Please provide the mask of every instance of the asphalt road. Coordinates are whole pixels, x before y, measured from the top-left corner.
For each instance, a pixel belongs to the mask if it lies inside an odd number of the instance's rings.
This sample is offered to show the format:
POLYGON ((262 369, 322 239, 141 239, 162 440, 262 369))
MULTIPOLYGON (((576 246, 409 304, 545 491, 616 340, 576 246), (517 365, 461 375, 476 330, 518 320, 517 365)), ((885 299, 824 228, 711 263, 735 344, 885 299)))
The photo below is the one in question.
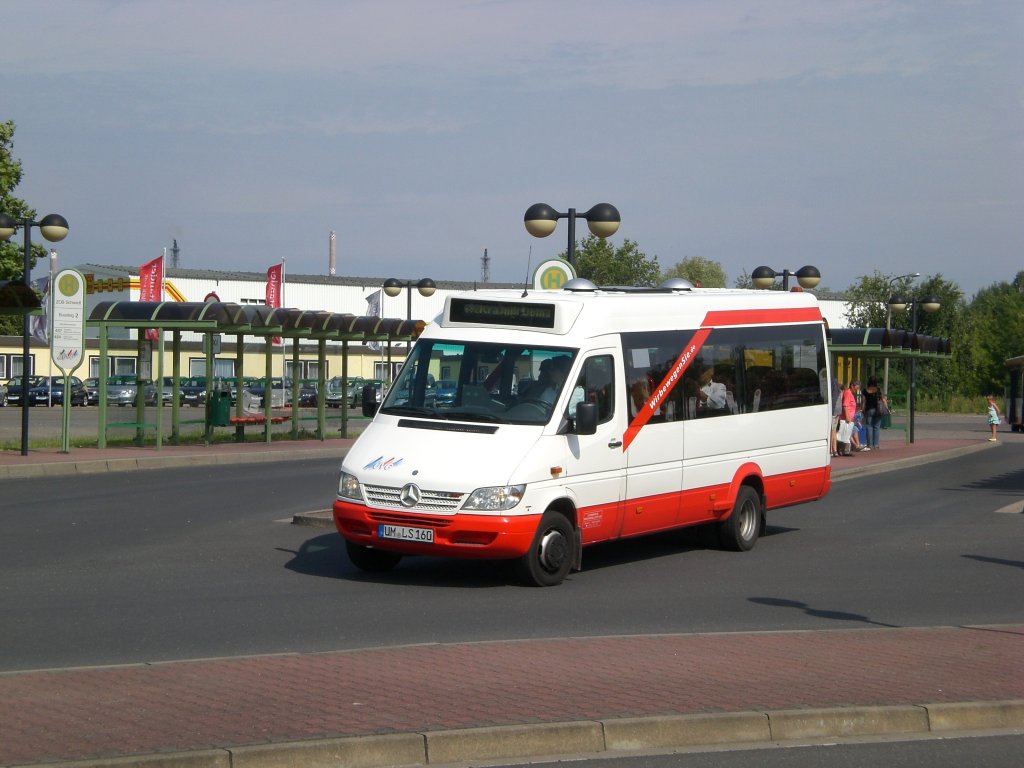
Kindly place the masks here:
POLYGON ((4 616, 0 669, 10 670, 284 652, 304 652, 421 643, 596 635, 1006 623, 1019 621, 1024 568, 1019 549, 1024 517, 996 511, 1020 499, 1024 485, 1024 444, 1007 444, 950 461, 839 482, 823 501, 769 514, 769 533, 749 554, 706 550, 691 531, 590 548, 584 553, 582 570, 554 589, 520 587, 507 564, 408 558, 391 574, 369 577, 348 564, 340 537, 331 531, 288 524, 293 514, 326 508, 334 497, 337 469, 335 461, 289 462, 217 469, 177 469, 5 482, 0 527, 0 615, 4 616))

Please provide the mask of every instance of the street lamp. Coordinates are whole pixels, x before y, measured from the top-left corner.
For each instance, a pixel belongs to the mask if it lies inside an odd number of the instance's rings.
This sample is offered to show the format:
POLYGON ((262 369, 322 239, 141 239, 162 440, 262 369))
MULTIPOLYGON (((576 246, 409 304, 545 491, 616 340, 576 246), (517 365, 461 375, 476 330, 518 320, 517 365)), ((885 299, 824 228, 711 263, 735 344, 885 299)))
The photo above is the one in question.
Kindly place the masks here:
POLYGON ((417 282, 409 281, 405 281, 393 278, 388 278, 383 284, 383 292, 388 296, 393 298, 399 296, 403 288, 408 290, 407 307, 407 319, 412 320, 412 289, 416 288, 420 295, 426 297, 432 296, 436 291, 436 284, 432 279, 428 278, 421 279, 417 282))
MULTIPOLYGON (((19 221, 0 212, 0 241, 8 241, 13 235, 20 224, 23 231, 24 246, 23 261, 23 279, 25 284, 29 285, 32 265, 31 252, 31 228, 36 225, 45 239, 51 242, 60 242, 67 236, 69 229, 68 221, 60 214, 49 214, 37 222, 27 215, 19 221)), ((29 407, 28 399, 30 336, 30 317, 26 314, 23 319, 22 392, 21 396, 22 414, 21 455, 28 455, 29 407)))
MULTIPOLYGON (((883 383, 882 392, 883 396, 888 397, 889 369, 890 362, 888 354, 884 359, 883 368, 883 383)), ((891 297, 894 284, 899 280, 912 279, 916 278, 920 276, 919 272, 894 277, 888 280, 889 292, 891 297)), ((885 327, 887 332, 886 335, 888 338, 888 331, 891 330, 892 305, 887 302, 886 321, 885 327)))
MULTIPOLYGON (((938 311, 941 305, 938 297, 934 295, 929 295, 924 297, 918 297, 907 299, 901 296, 891 296, 888 302, 891 311, 903 311, 909 304, 912 308, 911 321, 911 335, 917 335, 918 307, 922 307, 925 311, 930 313, 938 311)), ((911 355, 909 377, 908 417, 909 429, 909 442, 914 444, 914 423, 916 400, 916 358, 911 355)))
POLYGON ((782 277, 783 281, 782 286, 783 291, 789 291, 789 277, 796 277, 799 284, 802 288, 811 289, 817 286, 821 279, 821 274, 816 267, 807 265, 792 273, 789 269, 784 269, 780 272, 766 266, 760 266, 754 269, 750 277, 755 288, 766 289, 773 286, 777 277, 782 277))
POLYGON ((577 213, 576 208, 571 208, 565 213, 560 213, 546 203, 538 203, 530 206, 524 216, 524 225, 528 232, 535 237, 541 238, 550 235, 556 228, 558 219, 568 218, 568 234, 567 261, 575 269, 575 220, 579 218, 587 219, 589 231, 602 240, 616 233, 621 223, 621 217, 616 207, 608 203, 596 204, 584 213, 577 213))

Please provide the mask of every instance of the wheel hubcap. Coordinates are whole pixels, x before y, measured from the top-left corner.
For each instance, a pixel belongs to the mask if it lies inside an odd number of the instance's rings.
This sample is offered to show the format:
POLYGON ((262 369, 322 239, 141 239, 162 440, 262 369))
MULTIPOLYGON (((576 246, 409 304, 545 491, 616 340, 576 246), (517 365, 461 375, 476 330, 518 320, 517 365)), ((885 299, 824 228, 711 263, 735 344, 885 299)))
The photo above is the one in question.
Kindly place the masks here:
POLYGON ((553 530, 545 533, 541 540, 540 545, 539 561, 544 568, 550 572, 558 571, 565 562, 568 555, 568 540, 558 531, 553 530))
POLYGON ((751 539, 755 532, 757 524, 757 510, 752 502, 745 503, 740 511, 740 535, 742 539, 747 540, 751 539))

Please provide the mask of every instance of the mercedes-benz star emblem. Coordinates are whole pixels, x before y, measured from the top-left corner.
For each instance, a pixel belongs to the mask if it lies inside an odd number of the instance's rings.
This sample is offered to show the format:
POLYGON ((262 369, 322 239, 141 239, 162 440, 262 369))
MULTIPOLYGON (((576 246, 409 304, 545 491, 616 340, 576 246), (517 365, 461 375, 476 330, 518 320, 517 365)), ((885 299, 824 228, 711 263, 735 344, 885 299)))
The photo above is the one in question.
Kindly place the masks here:
POLYGON ((421 489, 416 485, 411 483, 404 486, 401 490, 399 498, 403 506, 410 508, 416 506, 420 500, 421 496, 421 489))

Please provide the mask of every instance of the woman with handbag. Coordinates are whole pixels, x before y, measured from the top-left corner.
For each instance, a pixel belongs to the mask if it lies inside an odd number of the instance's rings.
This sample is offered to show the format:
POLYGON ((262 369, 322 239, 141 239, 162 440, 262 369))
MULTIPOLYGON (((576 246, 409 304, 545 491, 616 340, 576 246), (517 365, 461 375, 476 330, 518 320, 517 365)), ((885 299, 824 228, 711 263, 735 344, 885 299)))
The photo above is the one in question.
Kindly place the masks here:
POLYGON ((864 422, 866 430, 866 447, 875 450, 879 449, 880 428, 882 417, 882 404, 884 397, 877 385, 877 380, 870 378, 863 392, 863 406, 864 422))

